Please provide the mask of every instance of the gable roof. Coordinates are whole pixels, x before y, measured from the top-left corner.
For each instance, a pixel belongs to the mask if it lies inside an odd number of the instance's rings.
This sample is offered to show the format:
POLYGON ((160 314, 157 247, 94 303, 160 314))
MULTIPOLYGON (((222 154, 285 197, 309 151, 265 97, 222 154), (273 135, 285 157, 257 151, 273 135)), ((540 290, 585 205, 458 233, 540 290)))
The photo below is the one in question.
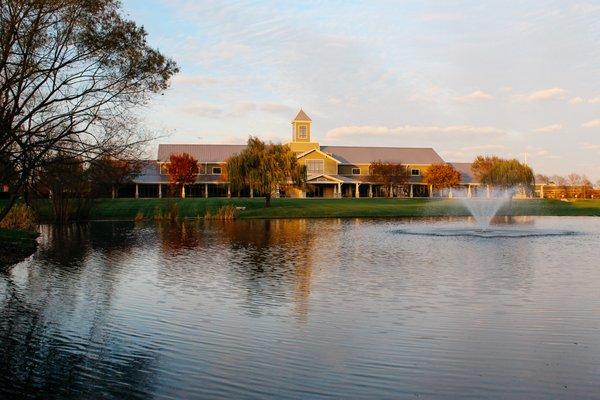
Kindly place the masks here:
POLYGON ((450 162, 449 164, 453 166, 460 174, 461 176, 461 180, 460 178, 461 183, 477 183, 475 179, 471 170, 472 163, 456 162, 450 162))
POLYGON ((187 153, 189 154, 200 162, 206 162, 210 163, 223 162, 233 155, 237 154, 247 147, 244 145, 215 144, 159 144, 158 151, 158 162, 164 162, 168 161, 171 154, 178 154, 187 153))
POLYGON ((386 162, 394 162, 406 164, 426 165, 433 164, 444 163, 444 160, 431 148, 378 147, 329 146, 320 146, 321 151, 330 154, 342 163, 347 164, 368 164, 374 161, 380 160, 386 162))
POLYGON ((300 110, 297 115, 294 119, 293 121, 312 121, 305 112, 301 109, 300 110))
POLYGON ((339 164, 341 162, 340 161, 331 155, 319 149, 315 148, 314 148, 297 155, 296 157, 299 159, 313 152, 317 152, 322 154, 327 157, 339 164))

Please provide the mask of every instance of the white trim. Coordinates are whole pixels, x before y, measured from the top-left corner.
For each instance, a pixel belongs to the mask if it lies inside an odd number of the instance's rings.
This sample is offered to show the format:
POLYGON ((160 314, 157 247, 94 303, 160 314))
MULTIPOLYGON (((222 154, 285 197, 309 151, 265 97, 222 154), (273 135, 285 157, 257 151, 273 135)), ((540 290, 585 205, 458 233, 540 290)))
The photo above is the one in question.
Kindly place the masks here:
POLYGON ((314 176, 308 177, 306 182, 308 183, 312 180, 320 178, 324 178, 328 179, 332 181, 332 183, 344 183, 344 181, 333 177, 329 175, 325 174, 320 174, 314 176))
POLYGON ((211 167, 211 175, 222 175, 222 167, 211 167), (219 173, 215 173, 214 170, 218 168, 220 171, 219 173))
POLYGON ((351 168, 351 175, 361 175, 361 168, 359 167, 355 167, 351 168), (355 170, 358 170, 358 173, 354 173, 355 170))

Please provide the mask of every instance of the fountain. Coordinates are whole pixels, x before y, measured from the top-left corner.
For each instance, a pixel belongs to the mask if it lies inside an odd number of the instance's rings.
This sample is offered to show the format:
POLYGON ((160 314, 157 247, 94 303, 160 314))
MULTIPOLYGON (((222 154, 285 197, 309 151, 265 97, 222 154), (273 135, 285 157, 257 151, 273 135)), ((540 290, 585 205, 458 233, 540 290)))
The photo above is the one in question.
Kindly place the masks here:
POLYGON ((468 194, 462 193, 458 198, 463 205, 467 208, 475 220, 477 225, 480 230, 485 231, 489 230, 492 221, 500 209, 511 200, 515 192, 513 189, 502 190, 494 189, 492 190, 488 189, 485 194, 485 196, 472 196, 472 192, 468 194))
POLYGON ((511 188, 507 189, 491 187, 481 193, 474 193, 470 191, 453 190, 453 197, 462 203, 467 209, 475 221, 475 228, 471 225, 465 225, 464 221, 453 221, 448 223, 432 225, 426 224, 398 230, 394 233, 413 235, 436 236, 463 236, 483 238, 509 238, 566 235, 572 235, 577 233, 572 231, 528 228, 522 228, 523 222, 511 218, 508 224, 493 224, 494 219, 503 206, 509 203, 517 190, 511 188))

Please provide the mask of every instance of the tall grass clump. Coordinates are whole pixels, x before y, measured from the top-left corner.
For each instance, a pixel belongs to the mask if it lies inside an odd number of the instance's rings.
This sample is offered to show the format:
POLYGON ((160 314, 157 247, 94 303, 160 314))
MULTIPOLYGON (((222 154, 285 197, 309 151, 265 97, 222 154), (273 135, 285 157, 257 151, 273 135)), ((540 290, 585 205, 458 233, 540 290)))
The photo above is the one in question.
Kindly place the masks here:
POLYGON ((34 212, 31 207, 23 203, 19 203, 14 205, 6 216, 0 223, 0 228, 7 229, 14 229, 19 230, 34 231, 36 228, 36 216, 34 212))
POLYGON ((226 205, 221 207, 217 210, 215 214, 211 214, 210 211, 207 211, 204 218, 214 220, 233 220, 237 218, 238 212, 235 206, 231 205, 226 205))
POLYGON ((136 221, 134 222, 139 222, 144 220, 145 216, 144 215, 140 210, 136 215, 134 219, 136 221))
POLYGON ((167 214, 168 218, 171 222, 175 222, 178 218, 179 214, 179 206, 177 203, 173 202, 170 206, 167 214))

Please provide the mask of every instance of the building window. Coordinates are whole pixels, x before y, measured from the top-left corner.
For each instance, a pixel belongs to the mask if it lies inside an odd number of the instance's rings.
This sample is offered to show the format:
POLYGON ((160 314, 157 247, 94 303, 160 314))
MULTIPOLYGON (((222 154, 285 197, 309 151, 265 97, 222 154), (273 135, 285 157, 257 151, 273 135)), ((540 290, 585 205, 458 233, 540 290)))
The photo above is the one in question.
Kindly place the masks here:
POLYGON ((167 175, 168 173, 168 167, 166 163, 161 163, 160 166, 160 174, 163 175, 167 175))
POLYGON ((305 126, 300 126, 299 129, 298 134, 298 138, 301 139, 307 139, 307 127, 305 126))
POLYGON ((411 172, 411 176, 420 176, 420 170, 418 169, 412 169, 411 172))
POLYGON ((220 167, 213 167, 212 170, 212 174, 215 175, 220 175, 222 172, 222 168, 220 167))
POLYGON ((310 174, 322 174, 324 171, 324 161, 322 160, 308 160, 306 161, 307 173, 310 174))
POLYGON ((360 168, 352 168, 352 175, 360 175, 361 173, 361 172, 360 168))

